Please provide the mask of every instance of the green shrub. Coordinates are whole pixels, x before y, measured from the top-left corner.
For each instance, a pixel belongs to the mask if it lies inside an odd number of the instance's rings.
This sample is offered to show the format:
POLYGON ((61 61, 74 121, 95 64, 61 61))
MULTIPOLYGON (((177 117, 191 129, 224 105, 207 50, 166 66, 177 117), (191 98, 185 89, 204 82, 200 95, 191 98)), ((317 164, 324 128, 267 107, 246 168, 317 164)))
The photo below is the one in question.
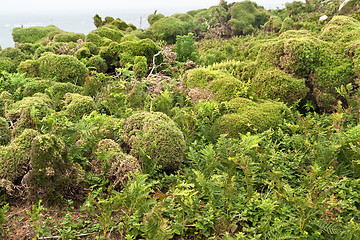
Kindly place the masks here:
POLYGON ((280 33, 283 33, 287 31, 295 29, 294 28, 294 22, 291 18, 287 17, 287 19, 286 17, 282 23, 280 31, 280 33))
POLYGON ((4 49, 1 51, 0 52, 0 59, 3 58, 8 58, 12 60, 16 65, 19 65, 20 63, 28 58, 21 50, 17 48, 13 48, 9 47, 9 48, 4 49))
POLYGON ((9 143, 11 134, 10 131, 10 126, 8 122, 5 118, 1 117, 0 118, 0 145, 7 145, 9 143))
POLYGON ((38 75, 39 69, 39 65, 40 65, 38 61, 34 60, 27 60, 25 61, 20 63, 18 67, 17 68, 17 72, 23 74, 25 74, 25 76, 30 78, 31 77, 37 77, 38 75))
POLYGON ((111 40, 115 42, 121 43, 121 38, 125 35, 119 30, 117 30, 104 26, 95 30, 95 33, 101 37, 110 39, 111 40))
POLYGON ((104 177, 108 179, 113 188, 119 185, 122 186, 128 179, 128 175, 140 170, 140 166, 136 158, 130 155, 124 154, 119 144, 113 140, 109 139, 102 139, 98 144, 96 152, 96 157, 91 163, 92 169, 95 174, 104 177))
POLYGON ((12 34, 14 42, 19 43, 36 43, 40 42, 44 40, 48 37, 50 33, 55 32, 63 32, 62 30, 52 25, 50 25, 46 27, 38 27, 40 26, 25 28, 14 28, 12 32, 12 34))
POLYGON ((71 82, 77 85, 82 85, 86 74, 87 73, 87 69, 85 65, 73 56, 64 55, 46 54, 38 59, 39 65, 39 71, 38 75, 42 78, 53 78, 61 82, 71 82))
POLYGON ((142 56, 136 56, 134 60, 134 64, 133 68, 134 72, 134 76, 138 79, 145 77, 148 70, 147 60, 146 57, 142 56))
POLYGON ((188 88, 193 88, 197 87, 209 90, 213 92, 216 100, 220 101, 227 101, 233 98, 238 97, 246 97, 248 93, 248 88, 245 83, 234 77, 230 74, 224 71, 217 70, 201 69, 193 69, 188 71, 187 71, 184 77, 184 81, 188 88))
POLYGON ((130 147, 130 154, 135 156, 145 164, 166 170, 176 170, 182 161, 185 148, 185 144, 183 135, 174 122, 169 117, 162 113, 156 112, 152 113, 146 112, 140 112, 131 116, 127 119, 123 129, 122 141, 130 147))
POLYGON ((281 30, 282 26, 282 21, 280 17, 274 15, 270 17, 269 21, 265 23, 264 28, 265 31, 272 32, 279 32, 281 30))
POLYGON ((29 191, 32 196, 51 202, 59 202, 63 199, 76 199, 81 196, 81 185, 83 172, 80 167, 71 163, 68 157, 65 144, 60 138, 54 135, 46 134, 45 135, 41 135, 34 138, 31 145, 31 157, 30 164, 31 168, 26 179, 25 184, 29 187, 29 191))
POLYGON ((0 146, 0 179, 5 179, 15 184, 20 185, 21 180, 27 172, 29 167, 29 163, 31 147, 32 142, 35 137, 41 135, 37 131, 30 129, 25 129, 18 137, 11 141, 8 146, 0 146))
POLYGON ((84 58, 87 58, 91 56, 90 50, 86 47, 81 47, 81 48, 77 50, 75 54, 76 58, 80 60, 84 58))
POLYGON ((181 62, 185 62, 188 60, 196 61, 197 55, 196 56, 196 51, 194 35, 191 33, 187 34, 189 35, 181 36, 176 36, 176 40, 175 51, 177 55, 176 56, 176 60, 181 62))
POLYGON ((250 86, 251 92, 260 98, 281 101, 291 105, 295 103, 300 100, 305 98, 309 90, 306 84, 305 79, 298 79, 294 77, 290 74, 286 73, 279 69, 275 68, 267 68, 258 70, 254 78, 250 80, 250 86))
POLYGON ((277 102, 267 101, 261 101, 255 102, 247 99, 241 98, 235 98, 230 100, 227 105, 229 109, 233 109, 233 113, 229 113, 222 116, 217 120, 216 125, 216 129, 219 129, 220 133, 228 134, 229 137, 238 138, 241 134, 245 134, 248 132, 254 133, 258 133, 263 132, 271 128, 275 128, 283 122, 284 117, 284 113, 287 113, 289 111, 285 105, 281 103, 277 102))
POLYGON ((94 70, 100 73, 106 73, 107 69, 108 71, 108 66, 105 60, 106 59, 104 59, 98 55, 96 55, 91 57, 90 57, 87 63, 87 67, 91 70, 94 70))
POLYGON ((234 3, 231 7, 231 19, 229 22, 233 28, 236 34, 251 34, 255 28, 259 28, 259 27, 267 22, 270 16, 264 9, 263 7, 259 7, 256 3, 249 1, 238 2, 234 3))
POLYGON ((150 15, 149 15, 147 19, 149 24, 152 25, 157 21, 163 18, 164 18, 166 17, 162 14, 159 14, 155 13, 150 15))
POLYGON ((177 34, 178 35, 182 35, 186 34, 186 24, 182 21, 179 19, 172 17, 165 17, 167 18, 162 18, 155 22, 146 30, 154 34, 155 37, 160 40, 163 40, 169 43, 175 43, 177 34))
POLYGON ((1 91, 0 96, 0 117, 4 117, 5 115, 5 111, 8 107, 10 104, 14 102, 12 94, 7 91, 1 91))
POLYGON ((112 26, 113 25, 118 29, 122 31, 124 31, 129 28, 128 24, 120 19, 118 18, 112 22, 112 26))
POLYGON ((26 97, 19 101, 13 103, 8 106, 5 114, 5 118, 14 123, 13 128, 14 134, 18 135, 17 134, 28 128, 37 129, 42 119, 48 115, 52 114, 54 111, 51 100, 48 96, 42 93, 36 93, 35 95, 30 97, 26 97))
MULTIPOLYGON (((143 39, 143 40, 132 42, 133 41, 122 42, 120 45, 121 49, 120 54, 120 64, 124 66, 128 63, 133 64, 136 56, 144 56, 147 60, 147 64, 151 64, 153 62, 153 58, 155 54, 156 54, 161 50, 152 40, 148 39, 143 39)), ((156 60, 161 59, 160 55, 156 60)))
POLYGON ((77 86, 71 83, 70 83, 53 82, 53 84, 47 88, 45 89, 45 93, 51 98, 54 108, 58 110, 64 105, 65 95, 67 93, 80 93, 83 91, 83 87, 77 86))
POLYGON ((45 93, 45 90, 52 85, 53 85, 54 82, 51 80, 35 80, 35 79, 26 83, 25 84, 23 90, 23 94, 21 94, 25 97, 30 97, 34 95, 36 93, 45 93))
POLYGON ((113 42, 107 46, 102 48, 99 55, 105 60, 109 67, 110 66, 117 66, 119 62, 120 58, 120 54, 122 50, 122 48, 120 44, 116 42, 113 42))
POLYGON ((344 16, 334 16, 322 30, 320 37, 321 39, 332 42, 337 42, 348 43, 348 42, 357 40, 360 38, 360 34, 358 30, 360 26, 360 22, 355 19, 350 17, 344 16))
POLYGON ((53 41, 58 42, 76 42, 80 39, 85 40, 85 34, 81 33, 73 33, 68 32, 64 33, 60 33, 56 34, 53 38, 53 41))
POLYGON ((92 111, 96 110, 96 105, 94 99, 89 96, 85 96, 75 93, 66 93, 65 95, 64 110, 70 120, 77 121, 80 119, 85 115, 89 115, 92 111))
POLYGON ((14 73, 16 72, 17 64, 9 58, 5 57, 1 57, 0 60, 0 72, 5 71, 9 73, 14 73))

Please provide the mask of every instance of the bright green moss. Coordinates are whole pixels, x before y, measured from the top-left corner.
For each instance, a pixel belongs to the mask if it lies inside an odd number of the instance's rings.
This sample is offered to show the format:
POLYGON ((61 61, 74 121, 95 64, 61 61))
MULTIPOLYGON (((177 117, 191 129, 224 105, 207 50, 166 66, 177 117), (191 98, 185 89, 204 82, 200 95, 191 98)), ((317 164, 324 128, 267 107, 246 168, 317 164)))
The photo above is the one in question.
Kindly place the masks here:
POLYGON ((16 63, 9 58, 5 57, 0 57, 0 72, 3 71, 5 71, 9 73, 15 73, 16 71, 17 66, 16 63))
POLYGON ((265 23, 264 28, 265 31, 272 32, 279 32, 282 26, 282 21, 280 17, 274 15, 270 17, 269 21, 265 23))
POLYGON ((82 181, 82 177, 83 173, 81 169, 72 163, 69 159, 66 149, 65 143, 57 136, 49 134, 41 135, 34 138, 31 144, 31 159, 30 164, 31 168, 25 183, 29 188, 30 194, 44 200, 51 202, 59 202, 61 198, 70 199, 80 195, 78 191, 81 189, 80 184, 82 181))
POLYGON ((17 48, 13 48, 9 47, 9 48, 4 49, 1 51, 0 52, 0 58, 8 58, 12 60, 16 65, 20 64, 20 63, 28 58, 21 50, 17 48))
POLYGON ((60 33, 56 34, 53 38, 53 41, 58 42, 76 42, 80 39, 85 40, 85 34, 79 33, 75 33, 68 32, 64 33, 60 33))
POLYGON ((54 111, 50 98, 46 95, 42 93, 36 93, 35 95, 30 97, 26 97, 19 101, 13 103, 8 106, 5 115, 6 119, 14 123, 13 128, 13 134, 18 134, 24 129, 29 128, 36 129, 41 120, 48 115, 52 114, 54 111))
POLYGON ((177 18, 171 17, 165 17, 167 18, 162 18, 157 21, 146 30, 150 32, 157 38, 157 39, 167 41, 165 42, 171 43, 175 43, 177 34, 178 35, 182 35, 186 34, 186 23, 177 18))
POLYGON ((149 24, 152 25, 157 21, 163 18, 164 18, 166 17, 162 14, 159 14, 156 13, 149 15, 147 21, 148 19, 149 24))
POLYGON ((176 170, 182 161, 185 148, 185 143, 183 135, 176 125, 175 122, 166 115, 162 113, 156 112, 151 113, 147 112, 140 112, 131 116, 127 119, 123 129, 122 139, 131 149, 130 153, 142 161, 146 158, 148 161, 164 170, 176 170))
POLYGON ((83 87, 77 86, 71 83, 70 83, 53 82, 49 87, 45 89, 45 93, 51 98, 52 102, 53 105, 55 109, 62 109, 60 108, 64 105, 65 95, 67 93, 80 93, 83 91, 83 87))
POLYGON ((32 77, 36 77, 38 76, 39 68, 39 62, 35 60, 27 60, 25 61, 20 63, 18 67, 17 68, 18 73, 25 74, 25 76, 29 78, 32 77))
POLYGON ((228 134, 228 136, 236 138, 240 136, 240 134, 246 134, 247 132, 256 133, 262 132, 267 130, 271 128, 275 128, 282 123, 285 114, 289 111, 285 105, 281 103, 277 102, 269 101, 261 101, 255 102, 248 99, 240 98, 235 98, 230 100, 227 105, 229 109, 232 109, 232 113, 226 114, 220 117, 216 122, 216 128, 219 129, 220 133, 228 134))
POLYGON ((7 91, 2 91, 0 94, 0 117, 4 117, 5 115, 5 109, 7 109, 10 104, 14 102, 12 95, 12 94, 7 91))
POLYGON ((321 39, 332 42, 339 42, 346 43, 350 41, 358 40, 360 37, 360 31, 359 33, 360 26, 360 22, 353 18, 345 16, 334 16, 322 30, 320 37, 321 39))
POLYGON ((110 39, 111 40, 115 42, 121 42, 121 38, 125 35, 119 30, 111 29, 111 28, 104 26, 105 27, 101 27, 95 30, 95 33, 101 37, 110 39))
POLYGON ((81 48, 77 50, 75 54, 76 58, 80 60, 84 58, 87 58, 91 56, 91 54, 90 50, 86 47, 81 47, 81 48))
POLYGON ((215 95, 215 99, 219 101, 227 101, 233 98, 238 97, 246 97, 248 90, 246 84, 238 79, 237 79, 230 74, 224 71, 217 70, 201 69, 194 69, 187 71, 184 77, 184 81, 188 88, 193 88, 197 87, 208 90, 212 91, 215 95))
POLYGON ((117 66, 119 62, 120 58, 120 53, 122 52, 122 48, 120 44, 116 42, 113 42, 107 46, 102 48, 100 51, 100 57, 105 60, 108 66, 117 66))
POLYGON ((280 31, 280 33, 283 33, 290 30, 293 30, 294 26, 294 22, 291 18, 287 17, 287 19, 286 17, 282 23, 280 31))
POLYGON ((96 105, 94 99, 88 96, 84 96, 79 94, 73 93, 66 93, 65 96, 65 102, 64 110, 70 120, 77 121, 80 119, 85 115, 89 115, 92 111, 96 110, 96 105))
POLYGON ((30 97, 34 95, 36 93, 45 93, 45 90, 52 85, 53 85, 54 82, 50 80, 37 80, 33 79, 35 80, 30 81, 24 85, 23 96, 26 97, 30 97))
POLYGON ((102 139, 98 144, 96 152, 96 158, 91 162, 92 170, 97 175, 107 178, 110 182, 113 188, 118 185, 123 185, 124 182, 126 182, 128 176, 127 175, 135 172, 140 170, 140 166, 136 158, 130 155, 124 154, 119 144, 114 141, 110 139, 102 139))
POLYGON ((85 65, 73 56, 64 55, 46 54, 38 59, 39 67, 39 77, 44 78, 53 78, 61 82, 71 82, 77 85, 81 85, 87 72, 87 69, 85 65))
POLYGON ((128 34, 126 35, 122 38, 121 42, 125 42, 129 41, 131 42, 135 42, 140 40, 136 35, 132 34, 128 34))
POLYGON ((254 78, 250 80, 251 92, 260 98, 281 101, 291 105, 292 104, 306 97, 307 93, 309 90, 305 83, 305 79, 298 79, 289 74, 288 74, 281 70, 276 68, 267 68, 258 70, 254 78))
POLYGON ((146 57, 142 56, 136 56, 134 60, 134 64, 133 68, 134 74, 137 79, 139 79, 143 78, 146 74, 148 70, 147 60, 146 57))
POLYGON ((31 148, 31 144, 34 138, 40 135, 37 131, 30 129, 25 129, 18 137, 11 141, 11 143, 7 146, 0 146, 0 179, 5 179, 10 181, 19 185, 23 177, 27 172, 29 165, 30 154, 31 148))
POLYGON ((249 1, 244 1, 240 2, 237 2, 231 6, 231 19, 229 22, 234 29, 235 34, 251 34, 255 28, 259 28, 262 25, 267 22, 270 16, 264 9, 263 7, 259 7, 256 3, 249 1))
POLYGON ((38 27, 40 26, 25 28, 14 28, 12 32, 12 34, 14 42, 23 43, 36 43, 40 42, 44 40, 48 37, 50 33, 55 31, 59 32, 63 32, 62 30, 52 25, 50 25, 46 27, 38 27))
POLYGON ((0 118, 0 145, 6 145, 10 140, 10 135, 11 137, 10 131, 10 127, 9 123, 5 118, 1 117, 0 118))
POLYGON ((108 66, 105 60, 101 56, 97 55, 90 57, 87 63, 87 66, 90 70, 94 70, 100 73, 106 73, 108 66))
POLYGON ((156 54, 161 50, 152 40, 148 39, 143 39, 139 41, 132 41, 122 42, 120 45, 121 50, 120 51, 120 64, 125 66, 127 62, 133 64, 136 56, 144 56, 147 60, 147 64, 149 64, 153 62, 153 58, 155 54, 156 54))
POLYGON ((118 18, 112 22, 112 26, 113 25, 119 30, 124 31, 129 27, 127 23, 118 18))

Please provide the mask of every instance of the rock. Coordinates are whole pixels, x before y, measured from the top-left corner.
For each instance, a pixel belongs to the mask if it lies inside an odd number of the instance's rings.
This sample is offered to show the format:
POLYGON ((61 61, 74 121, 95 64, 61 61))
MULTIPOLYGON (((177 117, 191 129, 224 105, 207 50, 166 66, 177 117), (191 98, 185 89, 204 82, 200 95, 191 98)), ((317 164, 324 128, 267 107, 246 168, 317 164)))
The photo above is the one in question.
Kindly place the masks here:
POLYGON ((325 22, 328 18, 328 16, 326 15, 324 15, 320 17, 318 23, 319 24, 321 24, 325 22))

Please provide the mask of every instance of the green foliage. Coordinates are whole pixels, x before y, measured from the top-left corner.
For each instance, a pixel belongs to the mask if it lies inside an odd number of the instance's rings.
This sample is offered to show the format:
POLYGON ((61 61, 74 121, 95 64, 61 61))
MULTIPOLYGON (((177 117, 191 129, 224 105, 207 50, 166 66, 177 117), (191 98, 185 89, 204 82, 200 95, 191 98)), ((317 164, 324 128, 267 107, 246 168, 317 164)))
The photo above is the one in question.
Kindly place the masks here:
POLYGON ((202 69, 198 69, 194 69, 187 71, 184 77, 184 81, 188 88, 192 88, 196 87, 203 88, 209 90, 215 94, 215 99, 219 101, 227 101, 233 98, 238 97, 247 97, 247 87, 245 83, 237 79, 230 74, 224 71, 216 70, 202 69))
POLYGON ((241 2, 237 2, 231 6, 231 15, 232 13, 231 19, 229 22, 233 28, 236 34, 244 34, 242 35, 251 34, 255 28, 259 28, 262 25, 267 22, 269 18, 269 14, 265 11, 264 11, 263 7, 258 6, 256 3, 249 1, 243 1, 241 2))
POLYGON ((227 103, 230 113, 224 115, 218 119, 217 124, 219 129, 221 133, 225 133, 234 138, 239 137, 239 134, 245 134, 248 132, 255 133, 259 132, 260 133, 265 131, 271 128, 275 128, 282 123, 285 114, 289 111, 286 106, 282 103, 269 101, 263 101, 255 102, 247 99, 241 98, 234 98, 227 103))
POLYGON ((309 90, 305 83, 305 79, 298 79, 276 68, 272 69, 259 70, 258 71, 254 78, 250 80, 250 88, 252 92, 257 96, 262 99, 270 99, 274 100, 281 101, 290 105, 295 103, 300 100, 305 98, 309 90))
POLYGON ((134 60, 134 65, 133 67, 134 71, 134 75, 137 79, 141 79, 141 78, 145 77, 148 70, 147 60, 146 57, 142 56, 136 56, 134 60))
POLYGON ((165 170, 176 170, 183 159, 185 144, 183 135, 174 122, 169 117, 162 113, 156 112, 152 113, 146 112, 140 112, 134 114, 128 118, 124 126, 123 131, 122 139, 130 148, 130 153, 140 159, 146 167, 156 167, 165 170))
POLYGON ((157 21, 163 18, 164 18, 166 17, 162 14, 159 14, 156 13, 149 15, 147 21, 148 19, 149 24, 152 25, 157 21))
POLYGON ((11 137, 10 130, 10 126, 8 122, 5 118, 1 117, 0 118, 0 145, 7 145, 7 144, 10 140, 10 135, 11 137))
POLYGON ((6 221, 7 220, 6 215, 8 211, 9 207, 9 206, 10 205, 6 204, 0 207, 0 232, 4 231, 3 230, 2 226, 6 221))
POLYGON ((5 71, 9 73, 13 73, 16 72, 16 63, 15 63, 9 58, 5 57, 1 57, 0 60, 0 71, 5 71))
POLYGON ((17 137, 11 141, 9 145, 5 146, 0 146, 1 149, 0 154, 0 167, 1 165, 0 174, 0 179, 5 179, 13 183, 20 183, 22 179, 27 172, 29 166, 29 162, 31 147, 32 140, 40 134, 36 131, 31 129, 26 129, 17 137))
POLYGON ((106 38, 118 43, 121 42, 121 38, 125 35, 119 30, 116 30, 108 27, 106 26, 102 26, 104 27, 100 27, 95 30, 94 29, 94 33, 103 38, 106 38))
POLYGON ((53 38, 53 41, 58 42, 76 42, 80 39, 85 40, 85 34, 79 33, 73 33, 68 32, 64 33, 60 33, 56 34, 53 38))
POLYGON ((40 125, 41 120, 48 115, 52 114, 54 111, 50 98, 46 95, 42 93, 37 93, 31 97, 26 97, 19 101, 13 103, 9 105, 6 111, 5 118, 14 123, 12 127, 12 133, 17 135, 21 133, 23 130, 28 128, 37 129, 40 125))
POLYGON ((38 27, 40 26, 26 28, 22 28, 18 27, 13 29, 12 34, 14 42, 23 43, 36 43, 40 42, 44 40, 48 37, 50 33, 55 32, 63 32, 60 29, 52 25, 50 25, 46 27, 38 27))
POLYGON ((189 35, 181 36, 176 36, 176 40, 175 51, 177 54, 177 61, 184 62, 186 62, 188 60, 196 61, 197 55, 196 57, 196 52, 194 35, 191 33, 187 34, 189 35))
POLYGON ((64 107, 64 111, 69 118, 70 119, 74 121, 78 121, 79 120, 85 115, 87 115, 96 110, 96 105, 94 99, 89 96, 85 96, 75 93, 66 93, 64 102, 65 106, 64 107))
POLYGON ((38 238, 43 236, 44 232, 44 228, 43 230, 42 225, 44 215, 40 212, 42 212, 47 209, 45 209, 42 204, 42 203, 41 199, 36 205, 35 203, 32 207, 32 211, 28 210, 26 212, 30 217, 30 219, 29 220, 34 224, 31 226, 35 228, 35 238, 33 239, 38 239, 38 238))
POLYGON ((165 17, 167 18, 162 18, 152 24, 147 30, 148 31, 154 35, 157 39, 167 41, 165 42, 171 43, 175 43, 176 41, 176 36, 178 35, 182 35, 186 34, 186 23, 177 18, 171 17, 165 17))
POLYGON ((106 59, 104 59, 98 55, 96 55, 91 57, 90 57, 87 63, 87 67, 92 70, 92 69, 100 73, 106 73, 107 69, 108 71, 108 66, 105 60, 106 59))
POLYGON ((42 78, 54 78, 60 82, 71 82, 76 85, 80 85, 83 83, 87 69, 85 65, 73 56, 49 54, 46 54, 38 59, 39 67, 39 71, 38 76, 42 78))
POLYGON ((76 199, 81 197, 81 193, 82 171, 80 166, 75 165, 69 160, 65 145, 65 144, 60 137, 54 135, 46 134, 44 135, 40 135, 34 138, 31 145, 31 158, 30 162, 31 168, 25 183, 30 187, 29 190, 32 195, 50 202, 59 202, 63 196, 66 199, 76 199))

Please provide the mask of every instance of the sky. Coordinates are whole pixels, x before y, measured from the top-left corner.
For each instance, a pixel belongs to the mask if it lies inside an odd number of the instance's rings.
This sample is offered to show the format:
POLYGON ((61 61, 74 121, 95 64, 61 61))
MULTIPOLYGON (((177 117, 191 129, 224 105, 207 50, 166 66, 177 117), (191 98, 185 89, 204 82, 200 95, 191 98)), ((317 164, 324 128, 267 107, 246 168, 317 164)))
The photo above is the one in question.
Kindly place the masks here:
MULTIPOLYGON (((113 9, 122 10, 150 9, 159 10, 165 9, 174 10, 178 9, 181 10, 191 10, 203 8, 207 8, 211 6, 216 5, 221 1, 217 0, 141 0, 131 0, 133 1, 125 0, 16 0, 8 1, 2 0, 0 6, 0 13, 26 13, 28 14, 32 12, 37 13, 52 13, 63 12, 86 11, 97 11, 115 10, 113 9)), ((283 7, 285 3, 294 0, 252 0, 267 8, 283 7)), ((226 1, 230 3, 234 1, 226 1)))
MULTIPOLYGON (((13 28, 22 26, 25 27, 54 25, 65 31, 82 33, 86 34, 95 29, 92 18, 96 13, 102 17, 111 16, 115 18, 119 18, 140 28, 146 28, 148 24, 146 20, 148 15, 152 14, 155 10, 167 16, 177 13, 184 13, 190 10, 206 8, 219 4, 220 0, 0 0, 0 46, 3 48, 14 46, 11 33, 13 28)), ((286 3, 294 0, 251 0, 268 9, 284 8, 286 3)), ((235 1, 226 1, 230 3, 235 1)))

